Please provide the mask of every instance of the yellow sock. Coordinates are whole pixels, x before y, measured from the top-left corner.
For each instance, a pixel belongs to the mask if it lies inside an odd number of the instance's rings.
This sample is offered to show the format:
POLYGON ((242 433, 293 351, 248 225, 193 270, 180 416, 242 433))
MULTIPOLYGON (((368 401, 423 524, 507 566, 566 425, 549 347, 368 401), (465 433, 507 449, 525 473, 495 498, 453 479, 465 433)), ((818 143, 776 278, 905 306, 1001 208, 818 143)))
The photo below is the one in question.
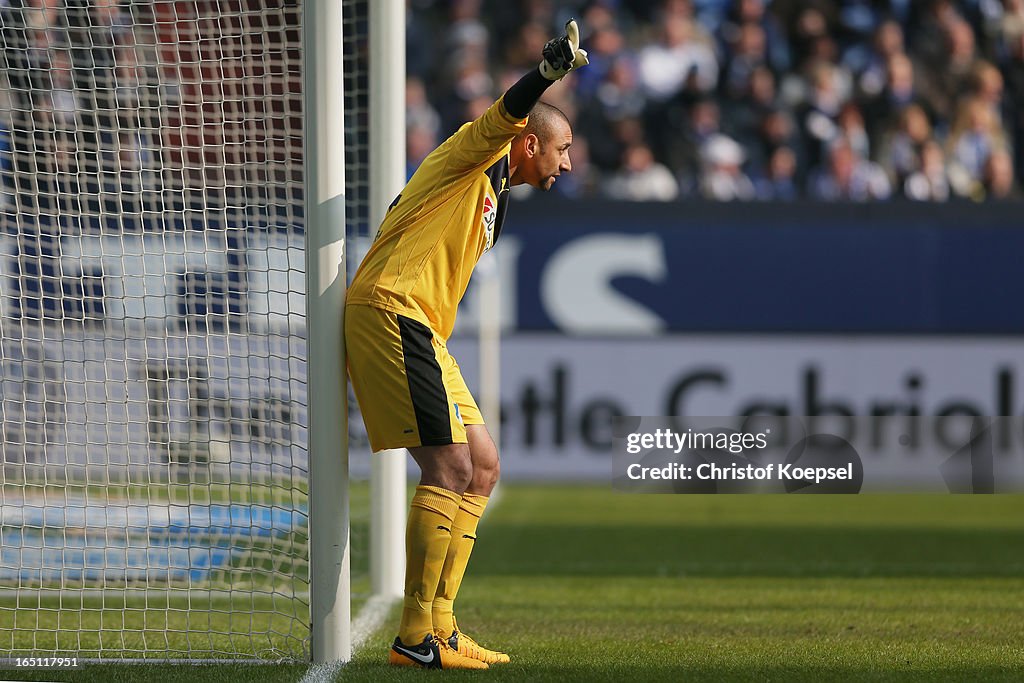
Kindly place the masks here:
POLYGON ((455 629, 453 610, 453 604, 464 576, 476 540, 477 526, 489 499, 485 496, 467 493, 463 495, 452 526, 452 535, 445 559, 436 596, 433 602, 432 620, 434 628, 445 638, 449 637, 455 629))
POLYGON ((455 492, 432 486, 418 486, 411 502, 406 538, 406 578, 404 602, 399 634, 400 641, 407 645, 419 645, 426 635, 432 633, 432 606, 452 534, 453 522, 457 513, 461 497, 455 492))

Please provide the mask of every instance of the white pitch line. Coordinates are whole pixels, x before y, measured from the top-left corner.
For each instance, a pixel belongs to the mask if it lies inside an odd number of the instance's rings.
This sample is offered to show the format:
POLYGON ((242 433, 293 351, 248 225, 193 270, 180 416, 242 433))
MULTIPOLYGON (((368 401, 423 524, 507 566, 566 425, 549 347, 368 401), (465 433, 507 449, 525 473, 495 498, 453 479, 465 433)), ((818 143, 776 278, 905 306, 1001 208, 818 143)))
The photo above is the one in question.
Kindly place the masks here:
POLYGON ((319 664, 313 664, 298 683, 329 683, 334 681, 340 673, 345 663, 340 660, 336 660, 331 662, 319 664))
POLYGON ((369 639, 383 624, 392 606, 398 601, 398 597, 382 596, 373 596, 368 600, 354 620, 352 626, 352 641, 353 653, 361 649, 369 639))

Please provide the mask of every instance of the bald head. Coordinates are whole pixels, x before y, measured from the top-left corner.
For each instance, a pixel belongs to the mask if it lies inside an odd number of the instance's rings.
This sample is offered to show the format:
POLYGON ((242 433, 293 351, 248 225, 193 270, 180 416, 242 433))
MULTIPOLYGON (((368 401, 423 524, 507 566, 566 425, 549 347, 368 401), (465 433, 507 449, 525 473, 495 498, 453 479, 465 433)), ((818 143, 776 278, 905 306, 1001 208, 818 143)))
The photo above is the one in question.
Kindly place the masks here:
POLYGON ((570 128, 569 120, 565 114, 555 106, 539 101, 534 106, 530 113, 526 128, 519 134, 523 136, 533 134, 543 143, 548 143, 555 135, 561 135, 563 131, 570 128))

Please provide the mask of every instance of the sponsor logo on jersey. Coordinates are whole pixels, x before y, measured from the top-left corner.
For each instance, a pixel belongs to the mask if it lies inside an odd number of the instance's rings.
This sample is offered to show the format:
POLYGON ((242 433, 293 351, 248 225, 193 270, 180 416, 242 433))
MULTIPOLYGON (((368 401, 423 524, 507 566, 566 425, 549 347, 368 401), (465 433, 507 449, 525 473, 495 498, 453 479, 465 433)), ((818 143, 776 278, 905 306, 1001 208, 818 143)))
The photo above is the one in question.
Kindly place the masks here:
POLYGON ((485 240, 484 249, 485 251, 491 248, 494 242, 494 228, 497 216, 497 203, 489 194, 484 197, 482 216, 482 223, 485 235, 485 240))

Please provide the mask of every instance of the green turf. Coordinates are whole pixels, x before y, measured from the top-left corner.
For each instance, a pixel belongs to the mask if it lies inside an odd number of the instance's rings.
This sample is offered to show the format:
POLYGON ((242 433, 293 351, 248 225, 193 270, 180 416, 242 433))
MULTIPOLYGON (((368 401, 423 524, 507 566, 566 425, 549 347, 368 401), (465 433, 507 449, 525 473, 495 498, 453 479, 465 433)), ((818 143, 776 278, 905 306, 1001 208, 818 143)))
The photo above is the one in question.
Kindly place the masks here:
MULTIPOLYGON (((514 681, 705 681, 1024 681, 1024 496, 632 496, 612 493, 605 487, 506 486, 503 500, 486 519, 459 605, 460 622, 483 643, 506 647, 514 663, 482 673, 447 672, 443 677, 514 681)), ((36 675, 35 680, 136 681, 299 680, 305 667, 121 667, 92 665, 81 671, 36 675)), ((339 681, 421 681, 425 672, 389 669, 383 663, 395 623, 388 623, 342 672, 339 681)), ((0 678, 31 680, 19 672, 3 672, 0 678)))
MULTIPOLYGON (((626 496, 595 488, 507 487, 501 504, 485 523, 460 605, 460 623, 486 644, 500 644, 513 654, 513 663, 486 673, 488 680, 609 681, 631 680, 786 681, 1018 681, 1024 679, 1024 496, 626 496)), ((357 656, 342 681, 410 681, 421 672, 391 670, 382 664, 393 625, 357 656)))
POLYGON ((25 681, 61 681, 89 683, 149 683, 224 683, 232 681, 245 681, 249 683, 296 683, 309 668, 304 664, 244 665, 229 666, 221 665, 163 664, 139 664, 103 665, 94 664, 72 671, 47 670, 29 673, 15 670, 0 671, 0 680, 25 681))

